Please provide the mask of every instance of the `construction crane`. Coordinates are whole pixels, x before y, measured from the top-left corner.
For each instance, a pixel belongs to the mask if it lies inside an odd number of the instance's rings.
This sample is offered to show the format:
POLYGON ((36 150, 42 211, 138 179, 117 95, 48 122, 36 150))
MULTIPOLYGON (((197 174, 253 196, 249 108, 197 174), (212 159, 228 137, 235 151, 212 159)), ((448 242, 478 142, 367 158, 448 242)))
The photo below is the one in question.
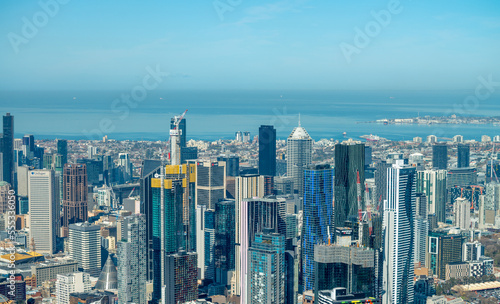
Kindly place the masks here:
POLYGON ((130 193, 127 198, 130 198, 134 192, 135 188, 135 186, 130 193))
POLYGON ((182 135, 182 130, 179 129, 180 122, 183 120, 185 115, 187 111, 187 109, 179 116, 174 116, 174 120, 173 125, 174 123, 174 128, 170 130, 170 138, 171 152, 170 157, 171 165, 180 165, 181 161, 180 144, 180 135, 182 135))

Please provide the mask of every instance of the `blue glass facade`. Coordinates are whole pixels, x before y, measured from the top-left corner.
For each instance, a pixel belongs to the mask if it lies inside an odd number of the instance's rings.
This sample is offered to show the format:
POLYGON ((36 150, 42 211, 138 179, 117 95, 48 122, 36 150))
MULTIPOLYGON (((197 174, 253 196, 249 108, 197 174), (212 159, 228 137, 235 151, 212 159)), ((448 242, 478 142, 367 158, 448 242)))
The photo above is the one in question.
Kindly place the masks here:
POLYGON ((269 234, 256 234, 254 242, 249 250, 249 275, 248 284, 249 296, 248 300, 249 304, 266 303, 274 303, 278 304, 285 303, 285 276, 286 272, 285 265, 285 236, 277 233, 271 233, 269 234))
POLYGON ((314 244, 328 243, 328 227, 332 235, 334 230, 334 207, 333 205, 334 195, 333 191, 334 187, 334 170, 328 165, 317 165, 304 170, 303 225, 302 230, 302 279, 303 291, 313 289, 315 268, 314 257, 314 244))
POLYGON ((235 269, 235 200, 227 201, 217 202, 215 205, 216 209, 215 222, 216 229, 215 234, 215 243, 214 247, 215 255, 216 281, 218 284, 228 285, 227 277, 228 271, 235 269))
POLYGON ((204 238, 205 246, 205 278, 213 280, 215 279, 215 263, 214 254, 215 232, 215 216, 216 214, 214 210, 206 210, 205 213, 205 240, 204 238))
MULTIPOLYGON (((164 227, 165 245, 165 255, 176 253, 180 247, 185 247, 184 227, 182 221, 182 213, 183 191, 181 183, 173 181, 171 189, 164 189, 164 201, 165 223, 164 227)), ((152 226, 153 272, 153 297, 158 300, 161 296, 161 275, 162 271, 161 266, 161 187, 152 187, 152 226)))

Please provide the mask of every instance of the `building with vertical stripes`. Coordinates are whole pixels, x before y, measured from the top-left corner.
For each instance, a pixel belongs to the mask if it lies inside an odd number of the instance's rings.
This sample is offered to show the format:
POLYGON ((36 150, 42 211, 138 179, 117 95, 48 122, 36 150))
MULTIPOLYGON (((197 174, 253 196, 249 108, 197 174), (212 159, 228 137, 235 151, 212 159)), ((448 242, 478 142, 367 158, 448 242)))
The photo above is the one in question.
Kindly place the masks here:
POLYGON ((330 240, 330 234, 334 234, 334 209, 333 202, 334 196, 333 192, 334 188, 334 169, 327 165, 312 165, 304 170, 304 183, 303 214, 302 237, 302 273, 303 291, 313 289, 315 268, 314 257, 314 249, 317 244, 326 244, 330 240))
POLYGON ((414 262, 416 229, 415 225, 416 209, 416 198, 415 194, 416 186, 416 171, 414 167, 406 166, 398 162, 388 169, 387 180, 387 200, 384 204, 384 210, 383 229, 385 230, 384 251, 383 274, 383 288, 385 292, 383 295, 383 303, 391 304, 404 303, 414 303, 414 262))

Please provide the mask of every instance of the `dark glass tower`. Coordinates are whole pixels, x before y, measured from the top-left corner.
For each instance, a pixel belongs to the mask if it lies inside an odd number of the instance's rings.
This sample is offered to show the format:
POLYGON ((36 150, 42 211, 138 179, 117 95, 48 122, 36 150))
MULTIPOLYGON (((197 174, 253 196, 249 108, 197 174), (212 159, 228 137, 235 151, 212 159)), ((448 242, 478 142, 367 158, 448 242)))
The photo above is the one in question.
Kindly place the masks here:
POLYGON ((11 116, 9 112, 3 117, 3 129, 2 148, 1 152, 3 153, 3 180, 13 185, 14 177, 14 116, 11 116))
POLYGON ((153 195, 152 180, 156 174, 161 174, 161 161, 157 160, 143 160, 143 168, 141 172, 140 187, 141 187, 140 198, 141 203, 140 208, 140 213, 145 214, 146 218, 146 234, 148 250, 147 254, 147 258, 148 280, 153 280, 153 247, 153 232, 152 234, 153 226, 152 227, 153 219, 153 195))
MULTIPOLYGON (((352 144, 348 143, 344 143, 335 145, 335 227, 343 227, 345 222, 351 216, 358 216, 358 196, 357 189, 358 173, 361 187, 364 187, 365 177, 364 173, 365 161, 365 145, 356 143, 352 144)), ((364 195, 361 195, 361 207, 364 211, 364 195)))
POLYGON ((437 144, 433 146, 433 168, 442 169, 447 169, 447 145, 445 144, 437 144))
POLYGON ((267 125, 261 125, 259 129, 259 174, 263 175, 276 176, 276 130, 273 126, 267 125))
POLYGON ((68 162, 67 141, 62 139, 58 139, 60 140, 57 140, 57 153, 61 155, 62 157, 62 165, 66 164, 68 162))
POLYGON ((314 259, 314 245, 322 243, 328 243, 329 236, 328 232, 333 233, 334 229, 334 215, 333 200, 334 170, 328 165, 313 165, 304 171, 304 191, 303 210, 304 214, 302 230, 302 279, 304 291, 313 289, 315 268, 314 259))
POLYGON ((376 169, 375 174, 376 196, 376 200, 374 203, 378 208, 382 207, 380 206, 386 198, 387 194, 386 192, 387 180, 387 169, 391 167, 391 164, 389 164, 385 161, 380 161, 375 165, 376 169))
POLYGON ((228 200, 215 203, 215 243, 214 247, 215 253, 214 252, 215 260, 215 278, 217 283, 224 285, 229 285, 227 281, 228 271, 235 269, 235 201, 233 200, 228 200))
POLYGON ((226 163, 226 176, 230 177, 234 177, 239 176, 239 157, 235 155, 232 155, 228 156, 220 156, 216 159, 219 161, 225 161, 226 163))
POLYGON ((460 168, 464 168, 469 167, 470 163, 470 146, 468 145, 463 145, 461 144, 457 146, 457 167, 460 168))

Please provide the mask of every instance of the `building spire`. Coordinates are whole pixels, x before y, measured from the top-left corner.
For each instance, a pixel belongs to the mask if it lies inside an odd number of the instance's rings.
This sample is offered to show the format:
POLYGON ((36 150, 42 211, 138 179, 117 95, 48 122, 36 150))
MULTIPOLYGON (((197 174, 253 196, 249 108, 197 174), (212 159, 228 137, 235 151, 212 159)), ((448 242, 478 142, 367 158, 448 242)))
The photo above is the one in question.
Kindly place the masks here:
POLYGON ((299 112, 298 126, 301 127, 300 114, 299 112))

